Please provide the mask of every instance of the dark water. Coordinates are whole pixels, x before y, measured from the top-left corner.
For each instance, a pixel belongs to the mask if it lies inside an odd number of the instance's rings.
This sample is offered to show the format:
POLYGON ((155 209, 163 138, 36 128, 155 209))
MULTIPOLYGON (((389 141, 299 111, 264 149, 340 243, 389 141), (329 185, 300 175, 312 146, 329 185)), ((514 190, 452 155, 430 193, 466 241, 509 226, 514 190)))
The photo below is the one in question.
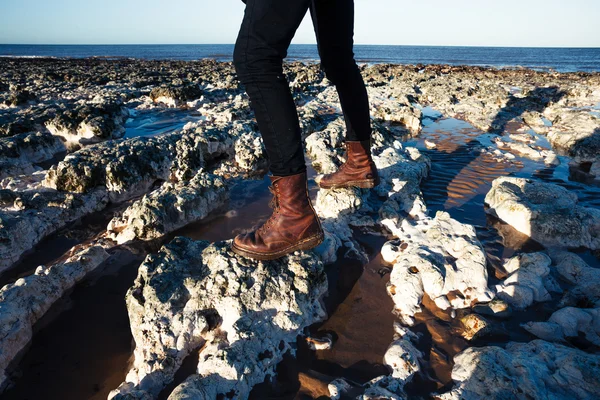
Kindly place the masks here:
MULTIPOLYGON (((600 48, 561 48, 483 47, 416 46, 378 45, 355 45, 354 50, 357 62, 374 63, 475 65, 480 66, 507 67, 519 66, 545 70, 550 68, 562 72, 584 71, 589 72, 600 71, 600 48)), ((0 56, 49 57, 119 57, 149 59, 163 59, 194 60, 206 58, 228 61, 232 60, 233 44, 164 45, 20 45, 0 44, 0 56)), ((287 59, 312 61, 319 59, 316 45, 295 44, 290 46, 287 59)))

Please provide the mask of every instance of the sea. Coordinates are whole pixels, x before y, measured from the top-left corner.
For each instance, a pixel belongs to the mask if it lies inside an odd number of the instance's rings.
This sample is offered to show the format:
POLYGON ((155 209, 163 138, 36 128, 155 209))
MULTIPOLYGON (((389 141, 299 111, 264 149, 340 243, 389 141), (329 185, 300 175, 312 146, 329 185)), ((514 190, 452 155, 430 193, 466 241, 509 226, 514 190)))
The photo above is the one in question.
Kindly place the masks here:
MULTIPOLYGON (((477 47, 373 45, 354 45, 355 60, 359 63, 375 64, 380 63, 413 64, 439 64, 485 66, 501 68, 508 67, 523 67, 539 70, 554 70, 560 72, 600 72, 600 48, 477 47)), ((234 44, 200 44, 146 45, 24 45, 0 44, 0 57, 33 57, 80 58, 98 57, 105 58, 194 60, 209 58, 221 61, 231 61, 234 44)), ((317 45, 305 44, 292 44, 289 49, 286 60, 297 60, 311 62, 319 60, 317 45)))

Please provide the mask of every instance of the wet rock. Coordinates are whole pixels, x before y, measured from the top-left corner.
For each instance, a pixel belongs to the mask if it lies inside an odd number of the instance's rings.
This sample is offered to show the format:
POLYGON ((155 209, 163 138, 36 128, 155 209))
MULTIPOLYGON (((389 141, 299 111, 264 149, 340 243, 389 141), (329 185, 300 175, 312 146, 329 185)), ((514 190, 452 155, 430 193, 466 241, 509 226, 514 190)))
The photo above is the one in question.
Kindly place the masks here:
POLYGON ((34 274, 19 279, 15 282, 7 285, 0 289, 0 389, 6 382, 5 371, 10 362, 25 348, 32 338, 32 327, 48 310, 52 305, 85 276, 104 262, 109 256, 105 250, 106 244, 100 241, 88 246, 82 246, 66 259, 48 267, 42 266, 38 267, 34 274))
POLYGON ((461 336, 470 341, 474 339, 480 338, 492 332, 492 327, 488 321, 484 318, 477 314, 468 314, 460 318, 461 325, 462 327, 461 336))
POLYGON ((535 149, 532 145, 524 143, 507 141, 497 137, 494 141, 501 149, 507 149, 520 155, 535 161, 541 161, 548 165, 559 165, 560 161, 557 155, 552 150, 542 149, 535 149))
POLYGON ((333 346, 333 339, 331 335, 327 334, 321 336, 315 337, 317 336, 310 336, 306 337, 306 341, 310 349, 315 351, 330 350, 333 346))
POLYGON ((505 302, 495 297, 491 302, 483 304, 478 304, 473 307, 473 311, 479 314, 499 318, 506 318, 510 317, 512 313, 509 305, 505 302))
POLYGON ((401 148, 388 147, 373 157, 379 172, 381 183, 374 189, 378 195, 387 198, 379 210, 380 223, 397 237, 401 237, 403 233, 402 225, 407 222, 407 218, 417 220, 426 218, 426 208, 420 188, 421 181, 426 178, 430 169, 430 160, 416 149, 412 148, 401 149, 401 148))
POLYGON ((545 113, 553 123, 547 134, 548 139, 553 147, 564 151, 577 162, 592 162, 600 160, 600 119, 586 111, 573 110, 564 108, 551 108, 545 113))
POLYGON ((559 290, 556 286, 550 275, 551 258, 544 253, 524 253, 511 258, 504 264, 504 268, 509 275, 501 284, 495 286, 497 297, 518 308, 524 308, 529 306, 535 302, 541 302, 550 300, 551 296, 548 289, 559 290))
POLYGON ((406 102, 400 101, 389 94, 387 98, 384 89, 380 89, 376 90, 369 88, 369 100, 372 110, 373 117, 393 124, 398 124, 404 126, 412 135, 416 135, 421 132, 422 126, 422 120, 423 116, 421 110, 409 104, 406 99, 406 102))
POLYGON ((220 177, 200 171, 194 178, 183 184, 164 183, 161 187, 135 202, 124 211, 122 215, 112 219, 107 228, 108 236, 120 244, 135 240, 153 240, 195 221, 205 218, 214 210, 222 206, 228 199, 228 190, 226 182, 220 177))
POLYGON ((296 253, 275 261, 261 262, 239 257, 229 250, 229 242, 211 244, 177 237, 157 254, 148 256, 140 268, 134 286, 129 290, 126 299, 135 343, 134 362, 123 385, 111 394, 111 398, 131 398, 133 390, 142 391, 154 396, 171 381, 184 358, 193 351, 199 351, 198 375, 193 375, 173 391, 169 399, 212 399, 229 394, 237 398, 246 398, 253 385, 263 381, 266 375, 274 373, 274 368, 304 328, 324 318, 325 314, 320 302, 327 289, 326 276, 321 262, 312 253, 296 253))
POLYGON ((184 181, 191 178, 197 170, 205 166, 218 157, 229 154, 233 146, 233 138, 219 129, 205 129, 198 127, 179 132, 151 137, 143 137, 106 143, 100 143, 83 149, 69 155, 56 166, 52 167, 48 172, 45 185, 60 190, 84 193, 101 186, 105 187, 113 201, 122 201, 144 193, 157 181, 184 181))
POLYGON ((408 325, 414 325, 414 315, 421 310, 423 296, 427 294, 441 310, 453 310, 467 308, 479 302, 489 302, 493 297, 487 285, 486 255, 472 226, 459 223, 444 212, 438 212, 435 218, 423 221, 427 223, 416 226, 410 232, 407 224, 403 227, 407 230, 399 237, 403 242, 402 246, 398 241, 391 241, 385 244, 382 253, 385 261, 394 264, 388 285, 388 292, 395 304, 395 310, 402 322, 408 325))
POLYGON ((497 217, 533 239, 546 246, 571 247, 586 247, 592 249, 600 249, 600 210, 584 207, 577 205, 577 195, 557 185, 528 179, 508 177, 501 177, 494 180, 492 188, 486 196, 485 201, 489 207, 486 212, 497 217))
POLYGON ((150 98, 157 103, 162 103, 169 107, 180 107, 184 105, 189 101, 196 99, 202 96, 202 91, 197 84, 185 84, 185 85, 161 87, 154 88, 150 94, 150 98))
POLYGON ((328 384, 328 389, 330 396, 331 400, 340 400, 343 395, 348 395, 348 392, 352 389, 352 385, 343 379, 335 379, 328 384))
POLYGON ((34 95, 30 91, 16 88, 12 89, 6 94, 0 96, 0 106, 9 107, 15 107, 27 104, 27 103, 36 99, 34 95))
POLYGON ((7 177, 25 174, 32 174, 35 170, 34 164, 50 160, 62 153, 66 152, 66 148, 59 139, 45 132, 39 132, 35 133, 27 133, 5 138, 0 138, 0 180, 7 177))
POLYGON ((596 346, 600 346, 600 308, 588 309, 583 309, 571 307, 566 307, 553 313, 547 322, 528 322, 522 325, 524 329, 541 339, 549 341, 565 342, 570 338, 575 338, 581 335, 588 341, 596 346))
POLYGON ((124 124, 129 114, 127 108, 119 101, 108 101, 101 99, 95 99, 90 102, 79 102, 74 106, 58 112, 57 116, 45 123, 46 127, 53 135, 61 137, 66 143, 69 148, 76 149, 82 146, 91 144, 110 139, 121 138, 125 132, 124 124))
POLYGON ((591 267, 575 254, 569 252, 559 251, 554 251, 549 254, 555 264, 555 268, 561 279, 573 285, 565 294, 560 303, 562 307, 569 306, 579 307, 583 306, 590 307, 600 307, 600 269, 591 267))
POLYGON ((11 207, 0 208, 0 273, 17 261, 23 253, 31 249, 44 238, 51 233, 66 226, 91 213, 102 209, 106 206, 108 199, 105 192, 101 190, 96 190, 84 195, 57 192, 53 191, 27 192, 13 192, 15 199, 11 207))
POLYGON ((456 399, 471 400, 484 398, 583 399, 590 399, 600 397, 600 383, 597 378, 600 371, 600 356, 592 354, 588 354, 580 350, 540 340, 535 340, 529 343, 509 343, 505 349, 493 346, 466 349, 454 358, 455 363, 452 373, 452 378, 455 384, 452 390, 434 397, 444 400, 456 399))

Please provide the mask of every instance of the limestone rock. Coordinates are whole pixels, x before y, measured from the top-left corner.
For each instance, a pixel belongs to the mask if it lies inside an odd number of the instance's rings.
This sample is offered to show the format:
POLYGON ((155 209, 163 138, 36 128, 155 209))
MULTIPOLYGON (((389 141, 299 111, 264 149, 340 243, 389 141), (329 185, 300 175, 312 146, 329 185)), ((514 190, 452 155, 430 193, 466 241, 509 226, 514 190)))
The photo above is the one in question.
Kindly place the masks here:
POLYGON ((214 210, 222 206, 228 199, 228 187, 223 179, 214 175, 200 172, 193 178, 184 184, 165 183, 159 188, 135 202, 124 211, 122 215, 112 219, 107 228, 108 236, 120 244, 133 240, 152 240, 163 236, 192 222, 205 218, 214 210))
POLYGON ((95 190, 85 195, 52 191, 28 192, 18 192, 6 191, 4 195, 10 195, 14 200, 10 207, 0 208, 0 272, 4 271, 20 258, 23 253, 31 249, 44 238, 55 231, 72 223, 84 216, 104 208, 109 200, 103 190, 95 190))
POLYGON ((129 290, 126 299, 135 343, 134 362, 123 385, 109 396, 116 399, 131 398, 133 391, 144 392, 154 396, 171 381, 184 358, 193 351, 199 351, 198 375, 191 376, 171 394, 170 399, 213 399, 231 392, 235 398, 246 398, 253 385, 263 381, 281 359, 304 328, 324 318, 325 314, 320 301, 327 289, 326 276, 322 264, 313 253, 296 253, 275 261, 261 262, 240 257, 231 252, 228 242, 210 244, 177 237, 157 254, 149 255, 141 266, 134 286, 129 290))
POLYGON ((20 134, 5 138, 0 138, 0 180, 7 177, 25 174, 29 174, 35 171, 34 164, 50 160, 57 156, 58 154, 66 152, 64 144, 56 137, 44 132, 20 134))
POLYGON ((183 181, 194 176, 195 172, 219 156, 229 154, 234 145, 232 137, 218 129, 205 130, 200 127, 153 137, 141 137, 125 140, 97 144, 68 155, 65 159, 48 171, 45 186, 61 190, 84 193, 96 187, 105 186, 112 201, 122 201, 144 193, 158 180, 169 181, 183 181))
POLYGON ((157 103, 162 103, 170 107, 180 107, 184 105, 189 101, 199 98, 202 94, 202 91, 197 84, 183 84, 176 86, 166 86, 154 88, 150 94, 150 98, 157 103))
POLYGON ((523 178, 501 177, 494 180, 492 188, 486 196, 485 201, 489 208, 485 211, 509 224, 519 231, 546 246, 571 247, 586 247, 592 249, 600 249, 600 210, 584 207, 577 205, 577 195, 557 185, 523 178))
POLYGON ((566 307, 553 313, 547 322, 528 322, 522 325, 524 329, 541 339, 549 341, 555 341, 564 342, 570 337, 577 337, 580 333, 590 342, 600 347, 600 308, 588 309, 583 309, 571 307, 566 307))
POLYGON ((580 350, 540 340, 535 340, 528 343, 509 343, 505 349, 493 346, 467 349, 455 356, 452 376, 455 386, 450 392, 434 396, 442 400, 478 400, 484 398, 507 399, 591 399, 600 397, 600 383, 597 378, 600 373, 600 356, 586 353, 580 350))
POLYGON ((382 252, 385 261, 394 264, 388 285, 388 292, 395 302, 395 310, 404 324, 414 325, 414 314, 420 311, 423 296, 427 294, 441 310, 467 308, 478 302, 489 302, 493 296, 487 285, 486 255, 472 226, 459 223, 444 212, 438 212, 434 219, 426 220, 427 224, 414 228, 411 234, 403 236, 399 240, 386 243, 382 252), (460 292, 460 296, 449 296, 450 293, 460 292))
POLYGON ((549 253, 555 265, 555 269, 562 279, 574 286, 568 290, 560 302, 561 306, 579 306, 584 303, 592 307, 600 308, 600 269, 591 267, 578 256, 572 253, 563 251, 556 251, 549 253))
POLYGON ((523 253, 511 258, 504 264, 504 268, 509 275, 501 284, 495 286, 497 297, 518 308, 522 309, 529 306, 535 302, 541 302, 550 300, 552 298, 547 288, 554 288, 550 275, 550 270, 551 260, 549 256, 543 253, 523 253))
POLYGON ((46 121, 45 126, 52 135, 59 136, 66 142, 68 147, 73 148, 98 142, 110 139, 120 138, 124 136, 125 130, 124 125, 129 113, 126 107, 119 101, 115 101, 100 99, 95 99, 90 102, 86 101, 76 102, 74 106, 61 111, 53 119, 46 121))

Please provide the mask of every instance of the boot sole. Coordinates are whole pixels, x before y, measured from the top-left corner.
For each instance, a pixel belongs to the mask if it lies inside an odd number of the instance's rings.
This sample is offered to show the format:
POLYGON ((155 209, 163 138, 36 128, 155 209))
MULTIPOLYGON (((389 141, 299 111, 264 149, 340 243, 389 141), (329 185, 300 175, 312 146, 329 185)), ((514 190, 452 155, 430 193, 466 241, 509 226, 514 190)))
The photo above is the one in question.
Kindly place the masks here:
POLYGON ((353 187, 369 189, 378 186, 380 180, 367 179, 369 180, 360 180, 350 181, 342 183, 329 185, 325 184, 318 183, 318 187, 325 189, 348 188, 353 187))
POLYGON ((244 257, 262 261, 279 259, 280 258, 295 251, 310 250, 322 243, 324 239, 323 232, 305 239, 289 247, 279 251, 271 253, 261 253, 243 249, 236 246, 233 242, 231 248, 233 252, 244 257))

